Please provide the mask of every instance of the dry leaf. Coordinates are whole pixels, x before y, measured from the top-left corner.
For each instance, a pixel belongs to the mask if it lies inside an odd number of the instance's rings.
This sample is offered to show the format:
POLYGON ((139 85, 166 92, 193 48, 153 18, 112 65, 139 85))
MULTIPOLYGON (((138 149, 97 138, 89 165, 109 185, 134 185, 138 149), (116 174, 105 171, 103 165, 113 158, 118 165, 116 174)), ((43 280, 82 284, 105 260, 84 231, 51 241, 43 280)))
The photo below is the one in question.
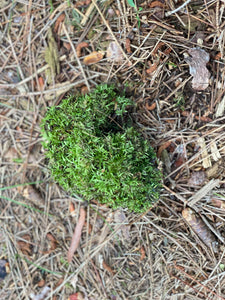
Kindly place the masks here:
POLYGON ((120 231, 119 229, 118 234, 122 234, 125 239, 128 240, 130 237, 130 226, 126 224, 122 224, 127 222, 127 218, 123 211, 117 210, 114 215, 114 220, 116 224, 120 225, 120 231))
POLYGON ((150 64, 149 63, 150 67, 150 68, 146 70, 146 73, 150 75, 150 74, 153 75, 152 73, 153 73, 157 70, 158 64, 159 63, 154 62, 156 63, 150 64))
POLYGON ((187 222, 193 230, 202 241, 204 244, 210 248, 216 245, 216 240, 214 235, 208 228, 199 216, 190 208, 186 208, 182 211, 182 215, 183 217, 187 222))
POLYGON ((104 54, 104 52, 102 51, 96 52, 98 51, 95 51, 93 52, 84 58, 83 62, 86 66, 87 65, 93 64, 98 62, 103 58, 104 54))
POLYGON ((113 275, 115 275, 115 273, 111 267, 103 260, 102 264, 103 268, 113 275))
POLYGON ((46 237, 47 237, 48 241, 50 241, 50 249, 46 251, 43 251, 40 253, 44 254, 48 254, 55 250, 57 247, 58 243, 54 236, 50 233, 48 233, 46 237))
POLYGON ((153 102, 150 106, 147 102, 146 104, 147 105, 145 105, 147 110, 151 111, 155 109, 156 107, 156 102, 153 102))
POLYGON ((78 57, 82 56, 81 55, 82 48, 90 47, 89 46, 89 44, 85 42, 82 42, 78 44, 76 48, 76 52, 78 57))
POLYGON ((125 45, 126 50, 128 54, 131 54, 132 53, 130 45, 130 39, 128 38, 126 38, 125 45))
POLYGON ((38 190, 31 185, 26 185, 28 186, 19 186, 17 189, 19 193, 23 195, 23 197, 24 197, 32 202, 36 205, 39 206, 44 205, 45 203, 44 199, 42 198, 38 190))
POLYGON ((191 176, 188 181, 188 184, 191 186, 196 186, 204 184, 204 183, 206 179, 206 173, 203 171, 199 171, 195 172, 192 172, 191 176))
POLYGON ((187 52, 191 55, 186 57, 185 56, 185 61, 189 64, 190 72, 190 73, 193 77, 192 82, 192 88, 196 90, 204 90, 208 87, 210 74, 207 68, 206 69, 206 65, 209 61, 209 55, 205 50, 198 48, 192 48, 187 52))
POLYGON ((63 47, 67 49, 69 52, 71 50, 71 46, 70 43, 66 42, 63 42, 63 47))
POLYGON ((21 240, 17 242, 17 245, 19 249, 20 249, 22 253, 28 256, 30 256, 32 253, 32 245, 30 244, 31 240, 31 239, 30 235, 26 234, 21 237, 24 241, 21 241, 21 240), (24 242, 26 241, 27 241, 28 242, 24 242))
POLYGON ((54 32, 58 32, 59 27, 62 22, 63 22, 65 18, 65 14, 63 12, 57 19, 54 26, 54 32))
POLYGON ((107 58, 112 61, 116 62, 120 62, 122 61, 124 57, 123 58, 123 54, 120 48, 117 44, 116 42, 110 42, 110 43, 107 49, 107 58))

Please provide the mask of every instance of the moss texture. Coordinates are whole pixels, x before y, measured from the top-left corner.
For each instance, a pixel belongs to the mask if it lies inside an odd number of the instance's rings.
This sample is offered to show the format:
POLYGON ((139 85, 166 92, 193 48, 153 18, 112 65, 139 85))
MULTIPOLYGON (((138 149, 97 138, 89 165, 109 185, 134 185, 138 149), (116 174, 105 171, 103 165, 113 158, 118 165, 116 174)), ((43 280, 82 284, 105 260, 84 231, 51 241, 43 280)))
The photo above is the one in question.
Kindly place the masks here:
POLYGON ((73 194, 77 194, 85 200, 90 200, 95 199, 102 203, 108 204, 114 208, 122 207, 127 208, 131 211, 140 212, 146 211, 158 199, 161 179, 161 174, 157 168, 156 156, 148 141, 144 140, 138 131, 132 126, 132 122, 127 111, 133 105, 132 101, 119 93, 114 85, 99 85, 93 92, 84 96, 71 96, 64 100, 59 106, 49 108, 42 122, 42 131, 44 138, 44 145, 52 174, 55 180, 66 190, 73 194))

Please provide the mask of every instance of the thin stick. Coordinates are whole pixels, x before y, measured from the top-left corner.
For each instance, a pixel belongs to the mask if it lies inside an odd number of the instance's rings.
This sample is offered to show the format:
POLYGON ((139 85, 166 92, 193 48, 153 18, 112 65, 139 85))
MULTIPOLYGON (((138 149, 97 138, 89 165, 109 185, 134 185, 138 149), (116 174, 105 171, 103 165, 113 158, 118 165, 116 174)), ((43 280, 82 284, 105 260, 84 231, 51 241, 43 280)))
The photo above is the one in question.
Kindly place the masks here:
POLYGON ((165 13, 165 15, 166 17, 171 15, 177 12, 183 8, 184 7, 191 2, 191 0, 187 0, 187 1, 183 3, 180 7, 177 8, 172 11, 165 13))
POLYGON ((84 79, 86 85, 89 91, 90 91, 90 87, 85 73, 80 61, 78 57, 75 49, 73 44, 65 27, 63 23, 62 26, 62 27, 70 44, 73 51, 75 57, 79 66, 84 79))

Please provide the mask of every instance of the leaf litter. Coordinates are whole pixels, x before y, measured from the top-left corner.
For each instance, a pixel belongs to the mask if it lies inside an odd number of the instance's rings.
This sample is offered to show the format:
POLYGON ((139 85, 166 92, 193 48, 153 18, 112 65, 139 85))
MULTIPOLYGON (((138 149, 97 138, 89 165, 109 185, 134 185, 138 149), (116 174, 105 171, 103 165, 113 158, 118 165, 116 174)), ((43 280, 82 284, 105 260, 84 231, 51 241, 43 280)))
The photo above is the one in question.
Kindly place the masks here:
POLYGON ((225 299, 223 266, 225 262, 224 251, 224 164, 225 146, 224 121, 224 5, 222 1, 203 1, 195 2, 179 1, 99 2, 81 1, 77 3, 53 3, 52 10, 47 1, 44 7, 32 2, 29 7, 22 3, 6 4, 2 6, 2 27, 0 49, 1 73, 0 77, 1 101, 1 148, 1 188, 37 181, 42 183, 32 186, 40 194, 41 199, 28 191, 19 193, 15 188, 2 190, 2 199, 0 203, 0 252, 14 264, 11 272, 1 283, 1 293, 7 299, 26 298, 31 292, 37 297, 42 291, 35 280, 44 276, 46 287, 55 286, 61 277, 62 281, 52 292, 52 299, 65 299, 77 292, 71 285, 72 276, 77 278, 76 288, 88 295, 88 299, 136 299, 137 295, 143 300, 180 297, 191 299, 225 299), (89 84, 92 89, 96 84, 112 80, 138 104, 134 116, 143 133, 159 154, 159 160, 165 174, 164 185, 159 203, 144 215, 129 214, 124 210, 117 220, 107 205, 100 206, 95 198, 86 209, 86 224, 83 228, 80 242, 73 256, 73 260, 68 266, 67 255, 81 201, 78 195, 68 195, 51 179, 44 157, 39 125, 47 107, 58 103, 69 93, 85 92, 89 84), (37 159, 28 159, 26 167, 23 160, 35 144, 40 155, 37 159), (192 225, 187 223, 181 213, 187 208, 195 211, 191 215, 192 225), (68 210, 68 204, 72 201, 76 206, 72 217, 68 210), (211 253, 212 240, 218 243, 218 252, 211 253), (205 246, 204 239, 213 233, 213 239, 205 246), (98 258, 101 254, 105 267, 99 267, 98 258), (47 48, 53 61, 44 58, 47 48), (107 49, 112 41, 113 46, 107 58, 107 49), (80 64, 74 57, 72 45, 76 51, 80 64), (54 33, 52 39, 47 33, 51 27, 54 33), (67 30, 70 40, 64 35, 63 25, 67 30), (87 65, 82 60, 90 54, 87 65), (9 153, 3 151, 7 141, 9 153), (23 135, 19 136, 17 126, 21 128, 23 135), (25 234, 29 234, 30 240, 23 239, 25 234), (183 59, 183 53, 187 53, 188 57, 183 59), (94 51, 103 55, 93 55, 94 51), (45 68, 51 73, 46 75, 45 68), (37 123, 32 122, 38 116, 37 123))

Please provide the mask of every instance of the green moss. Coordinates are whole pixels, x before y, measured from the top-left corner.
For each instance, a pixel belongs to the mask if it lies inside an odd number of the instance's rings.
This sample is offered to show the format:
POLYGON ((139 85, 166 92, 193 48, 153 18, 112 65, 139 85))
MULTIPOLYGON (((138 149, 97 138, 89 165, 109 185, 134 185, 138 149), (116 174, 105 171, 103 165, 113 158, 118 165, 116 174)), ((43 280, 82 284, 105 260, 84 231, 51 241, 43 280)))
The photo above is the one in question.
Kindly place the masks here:
POLYGON ((108 203, 112 208, 122 207, 127 208, 132 211, 141 212, 151 207, 154 202, 158 199, 161 179, 161 174, 157 168, 155 153, 149 144, 131 124, 131 120, 127 111, 133 104, 131 100, 120 94, 114 86, 100 85, 94 91, 87 95, 78 97, 72 96, 67 99, 63 100, 59 106, 50 108, 47 112, 42 124, 42 132, 45 140, 44 145, 46 149, 46 155, 49 160, 49 164, 52 174, 57 182, 67 191, 78 194, 86 200, 95 199, 102 203, 108 203))

